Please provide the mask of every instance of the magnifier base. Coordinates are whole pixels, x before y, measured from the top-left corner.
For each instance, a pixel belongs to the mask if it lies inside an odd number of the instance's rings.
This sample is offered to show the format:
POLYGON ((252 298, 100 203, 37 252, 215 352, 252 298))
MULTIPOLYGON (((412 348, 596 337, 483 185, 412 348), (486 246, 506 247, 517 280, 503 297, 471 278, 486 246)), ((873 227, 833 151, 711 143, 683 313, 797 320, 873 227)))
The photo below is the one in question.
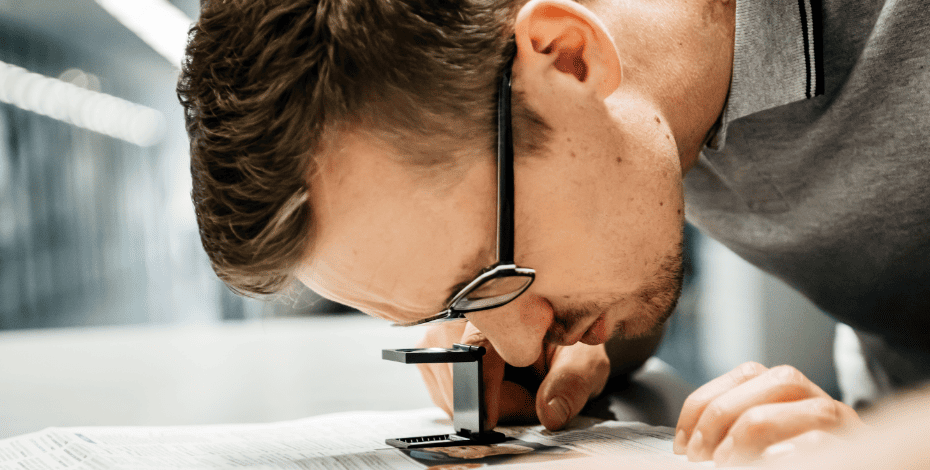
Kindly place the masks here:
POLYGON ((442 434, 426 436, 386 439, 386 444, 402 449, 411 449, 433 447, 444 447, 478 445, 491 445, 507 441, 509 438, 500 432, 492 431, 487 431, 479 433, 442 434))

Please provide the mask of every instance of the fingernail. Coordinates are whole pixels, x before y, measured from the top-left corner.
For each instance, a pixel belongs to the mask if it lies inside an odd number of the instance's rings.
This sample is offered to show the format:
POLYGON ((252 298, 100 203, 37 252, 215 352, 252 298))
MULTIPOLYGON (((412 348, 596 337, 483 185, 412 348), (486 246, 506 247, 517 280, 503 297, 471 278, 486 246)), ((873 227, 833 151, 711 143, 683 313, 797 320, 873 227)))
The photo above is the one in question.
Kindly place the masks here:
POLYGON ((703 437, 700 431, 695 431, 692 435, 687 446, 687 454, 689 461, 695 462, 705 460, 701 458, 703 451, 703 437))
POLYGON ((687 439, 684 430, 679 430, 676 435, 673 445, 673 452, 676 454, 681 455, 685 453, 687 449, 687 439))
POLYGON ((734 444, 734 440, 731 436, 727 436, 717 448, 713 456, 713 460, 718 466, 722 466, 728 464, 732 456, 734 444))
POLYGON ((565 399, 560 397, 555 397, 547 403, 553 417, 557 419, 560 425, 564 424, 568 421, 570 413, 570 409, 565 399))

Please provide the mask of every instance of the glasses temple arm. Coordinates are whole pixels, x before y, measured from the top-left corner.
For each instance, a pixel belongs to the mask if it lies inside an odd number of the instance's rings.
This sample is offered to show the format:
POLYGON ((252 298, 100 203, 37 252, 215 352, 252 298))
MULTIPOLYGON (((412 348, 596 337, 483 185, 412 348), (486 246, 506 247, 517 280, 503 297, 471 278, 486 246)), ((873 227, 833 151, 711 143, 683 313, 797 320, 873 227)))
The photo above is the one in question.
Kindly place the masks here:
POLYGON ((497 258, 500 264, 514 264, 514 185, 513 150, 511 108, 512 59, 505 68, 501 80, 499 90, 497 116, 498 133, 497 146, 498 190, 498 209, 497 258))

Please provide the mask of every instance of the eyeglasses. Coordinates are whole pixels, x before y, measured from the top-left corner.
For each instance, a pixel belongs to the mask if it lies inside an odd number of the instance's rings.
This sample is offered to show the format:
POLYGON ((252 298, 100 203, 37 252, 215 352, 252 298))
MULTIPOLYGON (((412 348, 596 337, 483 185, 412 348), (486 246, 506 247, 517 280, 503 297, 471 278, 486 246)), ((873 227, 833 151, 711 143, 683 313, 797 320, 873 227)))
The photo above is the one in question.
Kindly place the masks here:
POLYGON ((465 314, 500 307, 514 300, 527 290, 535 278, 535 270, 528 268, 519 267, 514 264, 514 192, 513 146, 511 122, 511 106, 512 60, 505 68, 501 78, 498 93, 497 122, 498 131, 497 160, 498 193, 497 204, 497 261, 484 269, 453 296, 444 310, 437 314, 417 321, 405 323, 395 323, 394 326, 409 326, 465 319, 465 314))

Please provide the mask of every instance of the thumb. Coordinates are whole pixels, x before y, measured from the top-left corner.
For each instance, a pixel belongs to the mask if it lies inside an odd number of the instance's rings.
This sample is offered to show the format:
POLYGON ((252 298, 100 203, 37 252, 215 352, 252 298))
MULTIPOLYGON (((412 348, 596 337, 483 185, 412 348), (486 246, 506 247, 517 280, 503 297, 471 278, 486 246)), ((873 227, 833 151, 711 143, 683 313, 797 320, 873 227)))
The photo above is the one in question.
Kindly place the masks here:
POLYGON ((590 395, 589 387, 584 379, 578 375, 573 373, 551 370, 543 381, 537 394, 536 404, 537 414, 541 423, 549 430, 557 430, 562 428, 574 417, 579 413, 586 403, 590 395))
POLYGON ((589 399, 602 391, 609 375, 610 365, 602 346, 577 345, 560 347, 553 356, 549 371, 541 384, 536 397, 537 414, 541 423, 549 430, 556 430, 562 428, 574 417, 579 414, 589 399))

